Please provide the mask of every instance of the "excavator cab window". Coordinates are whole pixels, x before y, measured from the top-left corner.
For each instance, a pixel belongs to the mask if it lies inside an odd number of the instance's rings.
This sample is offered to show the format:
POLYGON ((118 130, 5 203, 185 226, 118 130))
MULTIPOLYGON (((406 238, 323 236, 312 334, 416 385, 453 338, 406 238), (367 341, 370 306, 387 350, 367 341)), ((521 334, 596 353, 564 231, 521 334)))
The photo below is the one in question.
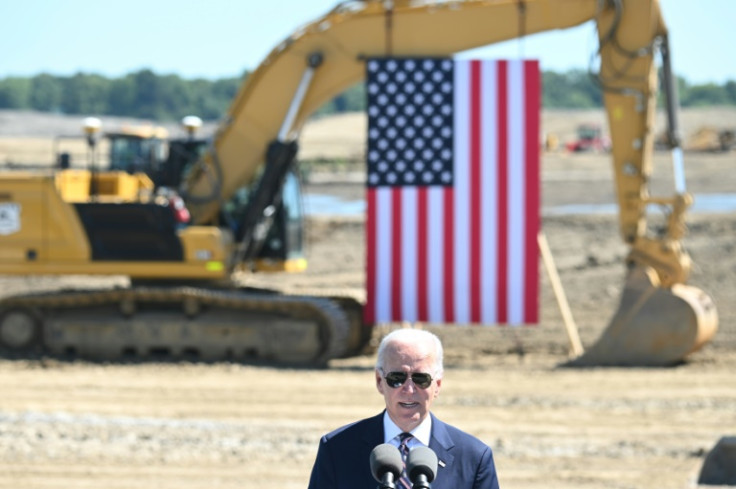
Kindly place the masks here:
MULTIPOLYGON (((303 257, 303 244, 304 214, 300 180, 296 173, 291 171, 286 176, 282 190, 281 201, 276 209, 270 229, 257 257, 279 261, 303 257)), ((240 224, 246 211, 250 196, 250 187, 241 187, 223 207, 222 217, 230 226, 235 236, 241 238, 240 224)))
POLYGON ((115 170, 124 171, 130 173, 143 172, 151 175, 157 170, 159 163, 165 159, 165 145, 161 139, 155 138, 144 138, 136 136, 122 135, 109 135, 108 138, 110 142, 110 161, 109 166, 111 170, 115 170))

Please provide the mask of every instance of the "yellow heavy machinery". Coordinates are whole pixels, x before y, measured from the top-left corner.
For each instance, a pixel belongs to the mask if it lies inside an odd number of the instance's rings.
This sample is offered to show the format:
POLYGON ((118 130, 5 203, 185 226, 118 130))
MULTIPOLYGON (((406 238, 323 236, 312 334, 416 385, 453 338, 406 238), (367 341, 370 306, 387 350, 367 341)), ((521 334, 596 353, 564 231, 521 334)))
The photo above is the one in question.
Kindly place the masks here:
MULTIPOLYGON (((148 173, 160 162, 165 160, 169 135, 165 127, 150 125, 123 126, 116 131, 106 131, 101 135, 97 133, 101 130, 101 121, 93 117, 85 119, 84 124, 88 144, 86 160, 82 162, 82 166, 90 164, 90 158, 94 158, 95 163, 106 169, 148 173), (98 139, 102 139, 105 144, 105 155, 98 155, 98 139), (90 151, 96 152, 90 155, 90 151)), ((79 166, 78 162, 73 160, 72 153, 66 150, 64 142, 71 140, 82 140, 83 135, 59 135, 54 142, 57 163, 61 169, 68 169, 74 165, 79 166)))
POLYGON ((144 173, 61 171, 51 174, 4 174, 0 176, 0 274, 124 274, 131 277, 131 288, 12 296, 1 301, 0 339, 7 351, 39 350, 106 358, 162 352, 175 356, 197 356, 204 359, 243 358, 289 363, 318 364, 360 351, 372 329, 363 323, 360 304, 345 297, 293 297, 223 285, 233 272, 267 262, 269 268, 300 269, 305 265, 300 250, 302 216, 298 204, 298 181, 293 172, 300 128, 317 108, 363 78, 365 58, 387 56, 408 57, 445 56, 479 46, 554 29, 565 29, 591 20, 597 23, 600 41, 600 74, 612 143, 612 160, 620 212, 620 233, 631 250, 626 261, 627 272, 619 310, 599 340, 576 362, 583 365, 666 365, 679 362, 714 336, 717 325, 716 310, 706 293, 685 284, 691 264, 679 241, 685 232, 684 215, 692 198, 685 192, 666 29, 657 0, 478 0, 423 2, 411 0, 345 2, 292 34, 274 49, 241 87, 210 147, 176 188, 192 218, 183 223, 171 209, 171 189, 157 188, 144 173), (677 187, 672 197, 650 197, 647 184, 651 173, 657 74, 655 53, 662 52, 677 187), (665 229, 657 234, 647 228, 647 205, 654 203, 669 210, 665 229))
POLYGON ((736 130, 732 129, 722 129, 711 126, 704 126, 699 128, 691 135, 686 140, 683 145, 685 151, 704 152, 727 152, 732 150, 736 145, 736 130))

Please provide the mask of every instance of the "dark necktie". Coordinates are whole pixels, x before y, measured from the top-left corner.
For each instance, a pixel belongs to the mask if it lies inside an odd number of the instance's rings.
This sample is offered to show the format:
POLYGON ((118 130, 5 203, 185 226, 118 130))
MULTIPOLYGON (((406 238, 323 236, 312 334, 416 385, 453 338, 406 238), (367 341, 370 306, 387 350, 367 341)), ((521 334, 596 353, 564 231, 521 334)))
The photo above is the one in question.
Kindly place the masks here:
POLYGON ((403 468, 401 476, 399 480, 399 487, 396 489, 412 489, 412 485, 407 474, 406 469, 406 465, 407 459, 409 452, 408 442, 414 438, 410 433, 403 432, 399 436, 400 443, 399 446, 399 450, 401 454, 403 463, 403 468))

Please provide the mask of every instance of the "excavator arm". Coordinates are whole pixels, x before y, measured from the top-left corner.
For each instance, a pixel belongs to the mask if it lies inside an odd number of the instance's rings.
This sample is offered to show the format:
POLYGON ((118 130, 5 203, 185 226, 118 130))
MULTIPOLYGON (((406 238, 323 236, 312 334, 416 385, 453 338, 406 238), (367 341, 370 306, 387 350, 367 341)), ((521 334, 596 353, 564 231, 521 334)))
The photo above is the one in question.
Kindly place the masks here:
MULTIPOLYGON (((652 168, 653 134, 657 87, 656 51, 662 47, 668 61, 667 31, 657 0, 467 0, 463 1, 371 0, 341 2, 331 12, 298 30, 278 45, 246 80, 215 137, 212 151, 187 183, 187 198, 196 223, 210 223, 216 218, 221 202, 228 199, 237 189, 259 177, 262 165, 275 183, 294 161, 278 164, 283 170, 269 172, 268 148, 295 143, 303 123, 320 106, 363 78, 365 58, 384 56, 447 56, 469 49, 540 32, 568 28, 590 21, 597 23, 600 42, 600 79, 611 134, 613 166, 619 207, 619 221, 622 238, 630 247, 627 279, 618 313, 593 349, 578 360, 583 364, 673 364, 706 342, 715 333, 717 318, 711 301, 703 292, 685 286, 691 262, 679 243, 685 229, 683 216, 691 200, 681 182, 681 154, 675 149, 678 189, 672 198, 655 198, 648 194, 648 182, 652 168), (668 216, 666 232, 652 237, 647 228, 647 206, 654 203, 667 208, 668 216), (310 61, 317 57, 322 61, 316 66, 310 61)), ((253 209, 249 220, 256 221, 278 191, 276 183, 253 209)), ((669 105, 671 122, 676 122, 675 103, 669 105)), ((671 86, 671 71, 667 62, 665 73, 671 86)))
POLYGON ((610 323, 597 342, 572 364, 583 365, 666 365, 677 363, 709 341, 716 332, 718 321, 716 309, 710 297, 697 288, 685 285, 690 273, 691 259, 682 246, 681 240, 686 231, 685 214, 693 199, 685 190, 683 159, 677 120, 677 97, 671 63, 667 29, 657 2, 613 1, 614 8, 603 11, 597 18, 600 42, 600 70, 598 77, 602 88, 612 142, 612 154, 619 212, 620 234, 630 248, 626 261, 627 275, 619 307, 610 323), (654 126, 658 80, 654 57, 658 50, 662 55, 662 68, 668 126, 667 131, 673 162, 675 193, 670 197, 650 196, 648 185, 653 166, 654 126), (647 210, 653 204, 664 210, 666 218, 663 228, 655 232, 648 227, 647 210))

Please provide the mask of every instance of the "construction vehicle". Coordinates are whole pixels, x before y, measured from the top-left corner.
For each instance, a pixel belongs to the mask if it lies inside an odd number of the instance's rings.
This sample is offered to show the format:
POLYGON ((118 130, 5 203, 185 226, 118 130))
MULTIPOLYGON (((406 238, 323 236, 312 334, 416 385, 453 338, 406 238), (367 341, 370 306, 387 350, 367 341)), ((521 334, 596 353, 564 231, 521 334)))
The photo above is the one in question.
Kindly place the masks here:
POLYGON ((168 132, 165 128, 157 126, 124 126, 118 131, 105 133, 105 137, 109 142, 109 164, 108 169, 112 171, 121 170, 130 173, 136 173, 140 172, 147 173, 154 171, 160 161, 166 158, 168 132))
POLYGON ((95 170, 123 171, 131 174, 138 173, 145 173, 158 185, 177 185, 184 171, 179 167, 200 157, 207 145, 207 139, 197 138, 196 133, 203 123, 197 116, 187 116, 182 119, 181 124, 187 133, 186 137, 170 138, 168 130, 164 127, 147 124, 143 125, 127 125, 100 133, 102 122, 94 117, 84 118, 83 123, 85 134, 57 136, 54 145, 57 164, 62 169, 67 169, 73 166, 80 166, 79 162, 73 161, 72 154, 63 147, 62 141, 86 139, 88 146, 86 160, 81 164, 95 170), (99 148, 104 147, 104 151, 99 148))
POLYGON ((730 152, 736 145, 736 130, 732 129, 722 129, 711 126, 702 126, 687 138, 683 145, 685 151, 700 152, 730 152))
POLYGON ((235 271, 255 268, 255 263, 266 260, 272 269, 299 270, 305 265, 300 251, 302 218, 298 204, 298 180, 294 175, 299 131, 309 116, 333 97, 364 78, 366 58, 444 56, 497 42, 595 21, 600 37, 600 74, 612 143, 612 159, 618 198, 620 232, 630 251, 626 260, 627 273, 619 309, 599 340, 576 361, 581 365, 665 365, 677 363, 707 342, 717 330, 717 313, 709 296, 686 283, 692 264, 680 241, 685 231, 684 216, 691 199, 685 188, 666 28, 657 0, 479 0, 427 2, 346 1, 282 41, 247 79, 234 100, 208 151, 189 170, 177 189, 158 188, 142 173, 60 171, 53 174, 4 174, 0 176, 0 274, 128 274, 131 288, 18 295, 1 300, 0 338, 6 349, 72 353, 103 359, 162 351, 176 357, 190 355, 205 359, 240 358, 289 363, 316 364, 362 351, 372 327, 363 323, 360 303, 345 297, 298 297, 234 287, 226 282, 235 271), (674 197, 650 197, 647 185, 651 171, 657 76, 655 53, 662 52, 676 183, 674 197), (647 207, 654 202, 669 211, 666 228, 655 234, 647 227, 647 207), (170 196, 181 197, 190 216, 187 222, 177 222, 170 196))
POLYGON ((118 130, 105 132, 103 137, 108 142, 107 163, 106 168, 112 171, 123 171, 131 174, 144 173, 151 178, 155 187, 176 188, 195 162, 203 155, 209 143, 208 139, 199 137, 195 134, 202 127, 202 121, 198 116, 188 115, 181 120, 181 125, 187 135, 183 137, 171 138, 164 127, 147 125, 139 126, 124 126, 118 130))
POLYGON ((160 162, 166 159, 168 140, 168 131, 165 127, 150 125, 126 125, 116 129, 99 134, 102 122, 94 117, 87 117, 83 122, 85 129, 85 134, 57 136, 54 142, 54 149, 57 165, 62 169, 67 169, 73 166, 88 166, 93 158, 97 169, 122 170, 130 173, 141 172, 148 172, 159 166, 160 162), (80 163, 65 146, 64 141, 77 141, 85 139, 88 143, 87 154, 80 163), (102 156, 98 154, 102 141, 106 150, 102 156), (94 150, 94 154, 89 153, 94 150))
POLYGON ((576 129, 576 140, 566 143, 566 149, 571 152, 593 152, 600 153, 610 151, 611 147, 610 139, 603 136, 603 130, 600 124, 592 123, 580 124, 576 129))

